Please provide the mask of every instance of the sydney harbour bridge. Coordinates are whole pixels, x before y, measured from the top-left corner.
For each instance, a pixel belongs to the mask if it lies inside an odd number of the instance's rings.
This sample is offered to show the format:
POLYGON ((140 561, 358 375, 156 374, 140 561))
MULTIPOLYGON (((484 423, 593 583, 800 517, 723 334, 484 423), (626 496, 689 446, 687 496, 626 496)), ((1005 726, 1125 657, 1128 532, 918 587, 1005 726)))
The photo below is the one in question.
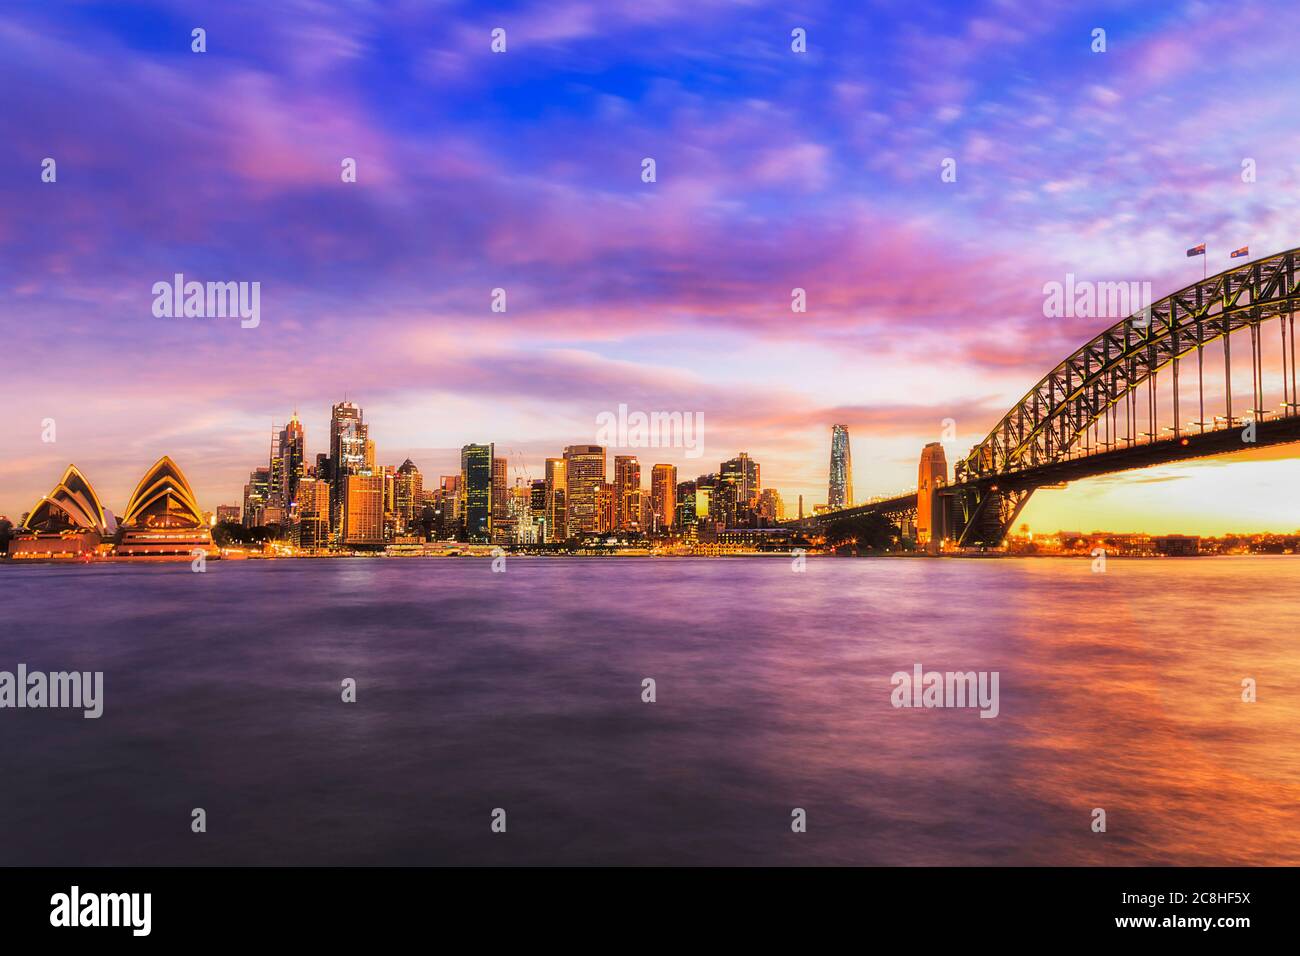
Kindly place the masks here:
POLYGON ((1300 441, 1294 312, 1300 301, 1300 248, 1245 264, 1192 284, 1125 318, 1088 341, 1050 370, 955 467, 952 475, 927 480, 924 455, 918 491, 789 523, 811 533, 841 518, 880 512, 896 523, 907 520, 960 547, 998 547, 1035 490, 1110 473, 1300 441))

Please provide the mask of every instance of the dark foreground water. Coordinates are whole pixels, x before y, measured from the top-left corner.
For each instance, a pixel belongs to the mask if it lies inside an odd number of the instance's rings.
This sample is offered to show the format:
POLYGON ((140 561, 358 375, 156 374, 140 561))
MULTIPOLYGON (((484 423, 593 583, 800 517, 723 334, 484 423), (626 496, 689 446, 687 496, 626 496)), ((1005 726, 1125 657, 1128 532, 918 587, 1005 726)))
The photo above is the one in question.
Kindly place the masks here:
POLYGON ((88 721, 77 711, 0 710, 0 864, 1143 864, 1300 864, 1300 559, 1266 557, 1119 562, 1094 575, 1087 560, 810 560, 802 575, 785 559, 509 559, 507 573, 492 573, 488 559, 211 562, 203 575, 186 565, 0 568, 0 670, 104 670, 105 715, 88 721), (926 669, 1000 672, 1000 716, 982 720, 975 711, 894 709, 889 676, 920 662, 926 669), (207 810, 207 833, 191 833, 191 809, 207 810), (807 833, 791 832, 791 809, 807 810, 807 833), (357 680, 358 702, 341 702, 340 681, 357 680), (506 809, 507 833, 490 832, 493 809, 506 809), (642 678, 657 681, 657 702, 641 702, 642 678), (1242 680, 1257 681, 1258 702, 1242 703, 1242 680), (1106 833, 1092 832, 1093 808, 1106 810, 1106 833))

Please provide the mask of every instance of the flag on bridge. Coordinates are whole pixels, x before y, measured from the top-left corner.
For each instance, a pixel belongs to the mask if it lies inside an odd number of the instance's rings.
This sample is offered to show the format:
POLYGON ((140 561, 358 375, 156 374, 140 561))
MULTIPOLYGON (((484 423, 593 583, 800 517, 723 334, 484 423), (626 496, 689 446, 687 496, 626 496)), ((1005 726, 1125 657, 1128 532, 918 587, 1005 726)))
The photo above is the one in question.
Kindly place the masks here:
POLYGON ((1188 249, 1186 253, 1187 258, 1206 254, 1206 243, 1202 243, 1198 245, 1188 249))
POLYGON ((1248 257, 1249 251, 1248 246, 1244 246, 1230 253, 1230 258, 1248 257))

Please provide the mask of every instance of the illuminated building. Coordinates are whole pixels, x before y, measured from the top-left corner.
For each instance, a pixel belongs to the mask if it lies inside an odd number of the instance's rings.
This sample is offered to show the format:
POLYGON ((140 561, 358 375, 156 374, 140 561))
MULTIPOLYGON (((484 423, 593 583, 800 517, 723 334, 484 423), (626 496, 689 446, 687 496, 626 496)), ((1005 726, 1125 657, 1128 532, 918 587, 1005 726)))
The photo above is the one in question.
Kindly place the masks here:
POLYGON ((545 476, 546 498, 546 541, 551 542, 559 542, 567 539, 566 514, 566 460, 562 458, 547 458, 545 476))
POLYGON ((612 528, 621 531, 637 531, 641 529, 641 485, 639 460, 634 456, 620 456, 614 458, 614 516, 612 528))
POLYGON ((651 488, 653 520, 649 528, 656 532, 663 532, 672 528, 676 521, 676 500, 677 472, 675 466, 667 464, 656 464, 652 467, 651 488))
POLYGON ((22 521, 23 528, 9 544, 9 555, 15 559, 70 559, 85 558, 94 554, 104 538, 110 535, 110 520, 94 490, 75 465, 69 464, 59 481, 50 492, 37 502, 22 521))
POLYGON ((145 558, 191 558, 196 549, 215 557, 218 552, 213 548, 209 529, 186 478, 177 465, 168 457, 163 456, 147 471, 133 491, 121 521, 122 529, 120 539, 113 551, 114 557, 145 558))
POLYGON ((238 505, 219 505, 216 510, 216 521, 218 524, 225 523, 239 523, 240 519, 241 510, 238 505))
POLYGON ((947 484, 947 468, 945 450, 940 442, 932 442, 924 445, 918 469, 916 535, 917 545, 940 541, 945 535, 943 497, 937 492, 947 484))
POLYGON ((329 517, 330 485, 320 478, 303 478, 298 485, 297 499, 298 503, 298 519, 296 527, 297 543, 300 548, 311 551, 326 549, 329 544, 329 517))
POLYGON ((676 490, 676 506, 675 527, 682 533, 691 535, 694 531, 698 517, 696 513, 696 483, 691 481, 677 483, 676 490))
POLYGON ((492 462, 492 516, 494 526, 504 524, 509 514, 508 479, 508 460, 504 457, 493 457, 492 462))
POLYGON ((362 410, 353 403, 345 401, 332 406, 330 437, 331 524, 332 536, 337 540, 342 531, 342 516, 344 505, 346 477, 366 470, 368 430, 363 421, 362 410))
POLYGON ((491 538, 493 506, 493 445, 468 444, 462 447, 461 460, 461 475, 458 485, 460 501, 460 512, 463 517, 467 541, 487 544, 491 538))
POLYGON ((852 462, 847 425, 837 424, 832 426, 832 436, 830 462, 828 506, 830 510, 836 510, 853 507, 854 502, 853 489, 852 462))
POLYGON ((570 536, 601 531, 597 500, 599 490, 605 485, 605 448, 597 445, 576 445, 565 448, 566 529, 570 536))
POLYGON ((250 475, 248 483, 244 486, 243 510, 242 523, 247 529, 266 525, 266 501, 269 488, 269 468, 256 468, 250 475))
POLYGON ((716 517, 730 527, 749 523, 755 509, 760 491, 759 465, 750 458, 747 453, 742 452, 735 458, 721 463, 717 488, 719 500, 714 504, 718 511, 716 517))
POLYGON ((273 432, 269 471, 267 509, 268 513, 279 516, 281 523, 291 523, 295 516, 293 510, 298 483, 305 474, 305 431, 295 411, 288 424, 281 429, 273 432))
POLYGON ((597 499, 596 504, 597 510, 596 531, 603 534, 616 530, 617 524, 618 500, 619 496, 615 485, 611 483, 602 483, 597 490, 597 499))
POLYGON ((397 469, 395 485, 395 510, 400 519, 402 530, 409 529, 421 516, 423 501, 423 487, 422 474, 408 457, 397 469))
POLYGON ((369 547, 384 544, 384 477, 380 475, 349 474, 343 480, 342 544, 351 547, 369 547))
POLYGON ((780 522, 784 520, 784 505, 780 494, 775 488, 767 488, 760 492, 757 508, 758 516, 768 522, 780 522))

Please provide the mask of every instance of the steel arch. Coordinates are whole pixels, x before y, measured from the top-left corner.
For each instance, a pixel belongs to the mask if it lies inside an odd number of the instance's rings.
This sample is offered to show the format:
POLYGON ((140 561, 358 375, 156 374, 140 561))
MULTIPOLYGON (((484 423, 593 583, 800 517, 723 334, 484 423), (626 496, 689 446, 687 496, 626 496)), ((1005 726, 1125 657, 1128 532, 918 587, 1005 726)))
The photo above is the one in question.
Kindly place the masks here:
POLYGON ((1230 333, 1294 311, 1300 303, 1300 249, 1295 249, 1233 268, 1190 285, 1111 326, 1061 362, 1019 401, 954 470, 955 483, 992 478, 1066 459, 1077 439, 1106 411, 1174 360, 1230 333), (1141 323, 1149 311, 1149 323, 1141 323))

